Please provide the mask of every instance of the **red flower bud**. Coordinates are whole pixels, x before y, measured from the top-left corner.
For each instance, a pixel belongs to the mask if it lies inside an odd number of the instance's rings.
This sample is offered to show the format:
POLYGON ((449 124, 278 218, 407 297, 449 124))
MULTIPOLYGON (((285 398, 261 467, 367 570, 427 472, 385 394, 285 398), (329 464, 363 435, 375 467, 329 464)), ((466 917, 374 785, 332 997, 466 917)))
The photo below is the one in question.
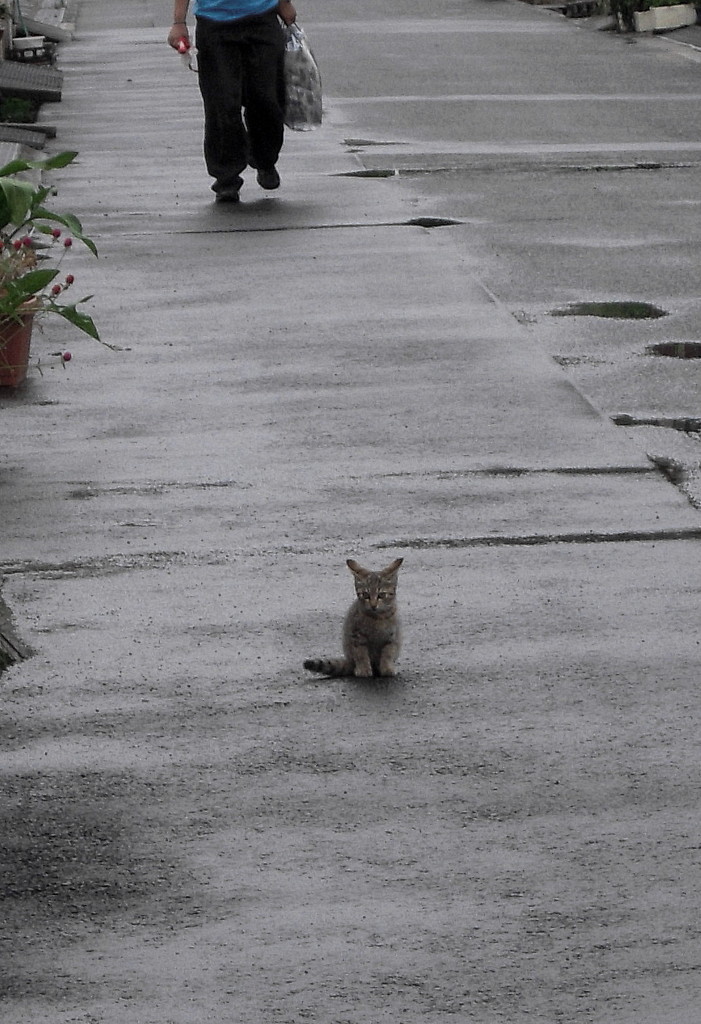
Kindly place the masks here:
POLYGON ((15 239, 12 244, 14 249, 18 252, 22 247, 22 243, 19 239, 15 239))
POLYGON ((53 238, 58 239, 61 235, 61 230, 57 228, 53 228, 51 232, 53 238))
POLYGON ((24 247, 31 247, 32 245, 32 241, 31 237, 27 236, 26 236, 22 238, 21 243, 24 247))
POLYGON ((69 237, 64 240, 64 247, 68 248, 72 246, 73 242, 72 238, 69 237))
POLYGON ((59 295, 61 293, 62 289, 60 285, 58 284, 54 284, 51 289, 51 294, 55 296, 59 295))
POLYGON ((65 286, 69 286, 73 284, 75 279, 73 274, 68 274, 65 279, 65 286))
POLYGON ((62 354, 62 358, 63 362, 68 362, 72 359, 72 355, 70 351, 66 351, 62 354))

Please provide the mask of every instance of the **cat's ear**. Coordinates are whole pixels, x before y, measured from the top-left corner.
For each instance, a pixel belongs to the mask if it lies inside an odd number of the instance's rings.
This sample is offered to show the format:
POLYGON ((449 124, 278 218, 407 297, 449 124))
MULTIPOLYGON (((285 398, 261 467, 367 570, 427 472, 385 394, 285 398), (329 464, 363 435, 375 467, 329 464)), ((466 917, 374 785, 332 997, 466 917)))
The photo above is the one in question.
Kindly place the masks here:
POLYGON ((369 571, 358 564, 355 560, 351 559, 347 559, 346 563, 348 567, 354 575, 361 578, 365 578, 369 575, 369 571))
POLYGON ((403 563, 403 558, 401 557, 395 560, 388 566, 380 572, 380 576, 389 576, 397 573, 399 569, 403 563))

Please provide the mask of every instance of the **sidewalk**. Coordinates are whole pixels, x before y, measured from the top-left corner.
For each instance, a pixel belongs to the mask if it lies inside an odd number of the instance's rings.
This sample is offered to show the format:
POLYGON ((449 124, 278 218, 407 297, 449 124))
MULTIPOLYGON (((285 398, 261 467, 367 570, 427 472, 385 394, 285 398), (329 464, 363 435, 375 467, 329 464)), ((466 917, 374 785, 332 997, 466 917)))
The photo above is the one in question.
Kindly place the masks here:
MULTIPOLYGON (((591 405, 480 282, 480 267, 451 240, 451 227, 418 227, 422 211, 389 179, 359 178, 329 86, 327 124, 315 134, 287 136, 280 194, 263 194, 249 175, 238 208, 214 207, 202 165, 197 82, 164 47, 165 25, 149 26, 152 6, 92 0, 80 8, 75 41, 62 45, 63 103, 45 113, 58 127, 57 149, 78 149, 80 157, 56 178, 62 207, 76 211, 100 249, 100 261, 80 257, 78 277, 109 349, 48 327, 35 355, 71 348, 69 369, 48 369, 13 398, 0 398, 3 593, 34 656, 1 679, 11 720, 3 769, 14 809, 15 869, 9 1020, 24 1024, 90 1019, 110 1024, 404 1022, 565 1020, 680 1021, 698 1002, 694 916, 681 897, 698 865, 690 835, 699 793, 692 734, 698 672, 696 568, 700 515, 591 405), (400 583, 407 641, 398 682, 387 687, 316 680, 300 669, 305 656, 335 653, 351 585, 343 563, 348 555, 375 566, 405 556, 400 583)), ((324 3, 309 2, 306 23, 334 20, 324 3)))
MULTIPOLYGON (((36 537, 42 537, 40 562, 159 550, 219 549, 247 553, 253 544, 277 550, 280 522, 289 547, 343 553, 347 547, 512 535, 697 529, 698 516, 653 467, 583 400, 556 366, 482 288, 477 270, 451 249, 450 228, 429 230, 407 224, 418 214, 388 182, 342 177, 361 166, 344 150, 342 128, 289 137, 283 159, 284 187, 274 196, 261 193, 250 176, 240 209, 222 210, 211 203, 200 153, 200 108, 195 78, 161 45, 163 29, 109 28, 110 16, 100 4, 82 13, 80 37, 64 49, 65 98, 46 114, 60 127, 56 147, 79 150, 80 158, 59 180, 61 205, 77 210, 102 252, 98 264, 85 255, 79 285, 97 297, 93 309, 110 352, 65 332, 65 343, 76 355, 69 369, 40 377, 4 411, 9 430, 16 425, 17 499, 22 509, 22 528, 6 539, 5 562, 37 558, 36 537), (177 514, 144 531, 114 527, 129 514, 132 487, 170 486, 178 506, 200 505, 201 496, 186 489, 214 483, 237 487, 250 513, 221 533, 219 501, 228 508, 232 494, 211 495, 214 536, 177 514), (100 500, 55 522, 56 505, 35 507, 36 530, 28 533, 25 508, 30 494, 57 490, 65 496, 81 486, 100 500), (422 477, 433 492, 436 474, 471 474, 468 494, 456 481, 421 499, 419 518, 408 496, 422 477), (60 427, 60 448, 46 442, 46 414, 29 419, 25 404, 43 400, 50 385, 50 423, 60 427), (336 508, 350 480, 354 500, 336 508), (493 468, 517 470, 520 475, 493 477, 493 468), (465 506, 473 487, 481 497, 465 506), (546 489, 541 474, 552 470, 546 489)), ((44 350, 61 348, 54 331, 44 350)))

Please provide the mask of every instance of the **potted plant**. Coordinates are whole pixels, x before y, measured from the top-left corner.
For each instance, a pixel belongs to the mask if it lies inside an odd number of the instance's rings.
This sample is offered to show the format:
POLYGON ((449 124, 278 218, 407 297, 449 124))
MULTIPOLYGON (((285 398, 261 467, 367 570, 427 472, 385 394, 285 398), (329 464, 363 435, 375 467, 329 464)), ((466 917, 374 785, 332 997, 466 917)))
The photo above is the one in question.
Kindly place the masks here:
POLYGON ((94 339, 99 340, 99 334, 92 318, 77 307, 92 297, 88 296, 74 302, 66 302, 63 297, 74 282, 73 274, 63 274, 62 263, 76 241, 82 243, 97 257, 96 245, 84 235, 80 222, 73 214, 52 212, 45 204, 54 191, 52 187, 34 184, 16 176, 31 171, 41 171, 65 167, 76 158, 76 152, 64 152, 42 161, 15 160, 0 168, 0 385, 18 386, 26 376, 32 327, 36 317, 48 314, 60 316, 94 339))

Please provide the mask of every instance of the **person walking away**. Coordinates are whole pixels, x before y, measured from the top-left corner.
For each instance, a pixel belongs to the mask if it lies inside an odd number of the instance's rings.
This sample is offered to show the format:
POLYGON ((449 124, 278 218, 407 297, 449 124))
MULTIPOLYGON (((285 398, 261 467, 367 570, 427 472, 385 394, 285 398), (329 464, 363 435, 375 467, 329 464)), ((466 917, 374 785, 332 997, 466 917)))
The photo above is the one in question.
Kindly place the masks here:
MULTIPOLYGON (((258 183, 263 189, 272 190, 279 188, 280 180, 276 165, 283 144, 285 95, 284 78, 284 35, 280 22, 290 26, 296 19, 296 11, 291 0, 194 0, 196 23, 195 43, 198 53, 198 79, 204 107, 204 156, 208 172, 214 179, 212 186, 217 202, 238 202, 245 168, 249 165, 255 169, 258 183)), ((190 37, 186 21, 190 0, 174 0, 173 23, 166 39, 176 50, 183 39, 189 47, 190 37)))

